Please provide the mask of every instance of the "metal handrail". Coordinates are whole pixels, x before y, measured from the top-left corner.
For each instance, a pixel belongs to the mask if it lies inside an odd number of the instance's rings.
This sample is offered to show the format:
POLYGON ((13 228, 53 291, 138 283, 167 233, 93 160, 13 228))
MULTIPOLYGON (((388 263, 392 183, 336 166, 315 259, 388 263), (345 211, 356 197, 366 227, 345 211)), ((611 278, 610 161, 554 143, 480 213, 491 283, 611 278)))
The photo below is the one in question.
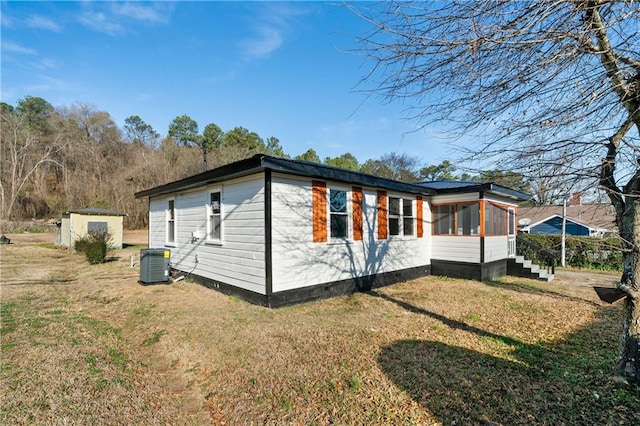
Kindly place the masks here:
POLYGON ((518 244, 522 244, 527 246, 533 250, 538 254, 539 259, 544 260, 544 267, 546 267, 548 272, 555 275, 555 270, 557 254, 519 236, 516 236, 516 240, 518 244))

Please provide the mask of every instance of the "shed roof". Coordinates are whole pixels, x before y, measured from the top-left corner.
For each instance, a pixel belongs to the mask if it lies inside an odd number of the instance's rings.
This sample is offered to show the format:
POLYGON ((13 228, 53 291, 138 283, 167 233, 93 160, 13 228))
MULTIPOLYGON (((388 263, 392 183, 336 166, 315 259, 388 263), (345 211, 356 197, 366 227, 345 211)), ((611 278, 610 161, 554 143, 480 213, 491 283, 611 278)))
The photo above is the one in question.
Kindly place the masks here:
POLYGON ((73 213, 87 215, 92 215, 115 216, 127 216, 126 213, 105 209, 93 207, 88 207, 80 209, 67 211, 65 214, 69 214, 73 213))
POLYGON ((367 186, 418 194, 433 195, 436 191, 421 185, 397 181, 368 174, 306 161, 289 159, 261 154, 229 164, 198 174, 179 180, 135 193, 136 198, 155 196, 195 188, 209 184, 268 170, 300 176, 338 181, 367 186))
POLYGON ((419 185, 434 190, 439 194, 456 193, 483 192, 492 193, 519 201, 527 201, 531 199, 531 195, 506 187, 490 182, 464 181, 456 181, 444 180, 442 181, 436 181, 420 182, 419 185))

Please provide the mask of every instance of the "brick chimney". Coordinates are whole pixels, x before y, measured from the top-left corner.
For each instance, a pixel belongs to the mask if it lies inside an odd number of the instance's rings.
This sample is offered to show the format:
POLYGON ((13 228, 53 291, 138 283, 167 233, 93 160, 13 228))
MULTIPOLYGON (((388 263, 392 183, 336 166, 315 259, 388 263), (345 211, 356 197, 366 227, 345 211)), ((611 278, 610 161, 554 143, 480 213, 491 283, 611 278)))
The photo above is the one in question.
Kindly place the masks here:
POLYGON ((574 193, 573 193, 568 201, 568 206, 580 206, 582 205, 581 202, 582 193, 578 192, 574 193))

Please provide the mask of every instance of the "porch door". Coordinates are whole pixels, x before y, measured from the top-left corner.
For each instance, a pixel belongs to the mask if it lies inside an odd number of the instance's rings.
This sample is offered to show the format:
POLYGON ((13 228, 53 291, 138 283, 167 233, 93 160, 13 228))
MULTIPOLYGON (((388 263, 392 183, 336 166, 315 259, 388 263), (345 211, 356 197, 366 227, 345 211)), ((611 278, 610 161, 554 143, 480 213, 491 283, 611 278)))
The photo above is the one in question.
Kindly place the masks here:
POLYGON ((516 217, 515 213, 515 209, 509 207, 508 212, 508 236, 507 240, 508 246, 508 257, 513 259, 516 255, 516 225, 515 221, 516 217))

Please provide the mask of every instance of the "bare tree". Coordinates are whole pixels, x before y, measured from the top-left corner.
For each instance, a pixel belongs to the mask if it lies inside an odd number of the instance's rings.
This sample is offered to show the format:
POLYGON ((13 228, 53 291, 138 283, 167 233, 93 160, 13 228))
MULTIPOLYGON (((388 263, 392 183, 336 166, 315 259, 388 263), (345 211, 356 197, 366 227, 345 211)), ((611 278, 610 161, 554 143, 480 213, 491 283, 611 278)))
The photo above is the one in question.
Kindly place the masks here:
MULTIPOLYGON (((3 110, 0 115, 0 160, 0 198, 1 214, 4 219, 14 219, 16 215, 16 204, 26 196, 25 189, 33 180, 35 175, 38 170, 48 164, 58 166, 55 156, 60 148, 57 137, 45 138, 41 130, 34 128, 33 123, 29 116, 18 111, 14 112, 3 110)), ((21 212, 17 216, 22 216, 21 212)))
POLYGON ((548 167, 559 166, 565 180, 603 187, 616 211, 619 232, 624 241, 624 271, 618 289, 626 294, 623 340, 616 372, 619 379, 640 384, 640 171, 638 167, 640 126, 640 3, 632 1, 579 0, 573 1, 546 0, 519 2, 506 0, 479 2, 465 1, 445 2, 385 2, 372 7, 354 5, 354 11, 371 24, 372 31, 362 38, 360 51, 372 62, 372 68, 361 84, 374 84, 372 90, 388 100, 399 99, 412 106, 410 116, 425 126, 435 122, 448 125, 452 134, 481 136, 481 144, 472 144, 470 151, 492 161, 501 168, 526 173, 531 158, 544 158, 548 167))

